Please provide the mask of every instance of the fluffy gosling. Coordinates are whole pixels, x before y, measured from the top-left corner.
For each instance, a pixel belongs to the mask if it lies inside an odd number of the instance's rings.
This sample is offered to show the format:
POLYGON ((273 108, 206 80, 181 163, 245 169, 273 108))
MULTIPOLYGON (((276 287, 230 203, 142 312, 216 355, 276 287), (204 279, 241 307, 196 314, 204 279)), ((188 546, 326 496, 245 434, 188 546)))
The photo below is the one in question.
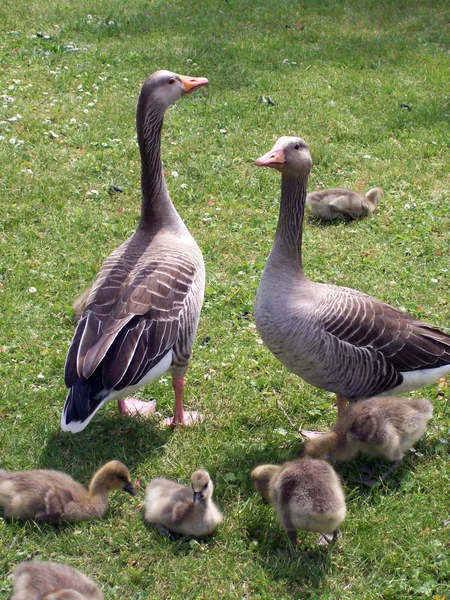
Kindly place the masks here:
POLYGON ((103 600, 103 593, 91 579, 79 571, 65 565, 48 562, 32 561, 20 563, 14 570, 14 585, 11 600, 103 600))
POLYGON ((136 493, 130 479, 130 474, 126 466, 115 460, 107 463, 95 473, 89 485, 88 490, 65 473, 52 470, 36 470, 12 472, 8 471, 0 471, 0 505, 3 509, 5 517, 20 519, 34 519, 54 523, 61 521, 87 520, 103 516, 108 506, 108 493, 113 490, 123 490, 133 495, 136 493))
POLYGON ((307 194, 306 202, 309 206, 313 216, 328 220, 343 218, 355 219, 367 216, 373 212, 382 196, 383 192, 380 187, 374 187, 367 191, 365 195, 343 188, 338 188, 323 190, 318 190, 307 194))
MULTIPOLYGON (((433 409, 432 403, 427 399, 406 399, 389 396, 380 396, 351 404, 338 419, 331 431, 307 441, 302 444, 297 455, 299 457, 323 458, 328 455, 339 461, 347 461, 353 459, 359 453, 391 461, 391 466, 380 478, 385 479, 392 471, 399 467, 406 451, 413 446, 426 430, 428 421, 432 417, 433 409)), ((363 483, 372 484, 372 480, 364 480, 363 483)))
POLYGON ((297 530, 319 532, 327 544, 330 539, 336 539, 339 526, 346 516, 345 496, 338 476, 332 467, 324 461, 306 458, 288 462, 280 466, 274 465, 262 465, 255 468, 250 475, 256 490, 264 499, 268 500, 273 504, 281 524, 287 533, 292 546, 296 545, 297 530))
POLYGON ((212 500, 213 484, 208 472, 204 470, 198 470, 191 475, 191 487, 184 486, 170 480, 159 478, 153 480, 147 485, 145 501, 145 520, 154 526, 187 536, 196 537, 201 537, 212 533, 223 520, 223 515, 212 500))

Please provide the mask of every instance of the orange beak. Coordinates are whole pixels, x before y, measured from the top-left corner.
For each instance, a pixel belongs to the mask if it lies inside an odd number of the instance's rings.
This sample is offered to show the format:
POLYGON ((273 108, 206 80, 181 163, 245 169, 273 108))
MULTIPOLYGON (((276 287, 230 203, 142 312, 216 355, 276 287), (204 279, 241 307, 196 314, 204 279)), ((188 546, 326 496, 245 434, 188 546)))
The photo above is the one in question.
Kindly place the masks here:
POLYGON ((285 163, 284 150, 280 148, 272 148, 272 150, 255 160, 255 165, 258 166, 274 168, 281 168, 285 163))
POLYGON ((188 94, 193 92, 209 83, 208 79, 203 77, 196 77, 180 76, 184 89, 184 94, 188 94))

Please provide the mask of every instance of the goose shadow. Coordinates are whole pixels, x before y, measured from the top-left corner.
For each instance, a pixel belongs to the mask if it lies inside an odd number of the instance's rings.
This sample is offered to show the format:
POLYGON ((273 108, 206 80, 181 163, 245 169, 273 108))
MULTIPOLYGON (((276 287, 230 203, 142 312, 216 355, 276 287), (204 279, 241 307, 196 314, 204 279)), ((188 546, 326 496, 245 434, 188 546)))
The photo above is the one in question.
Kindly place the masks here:
POLYGON ((92 423, 90 427, 76 434, 65 433, 60 430, 56 433, 49 437, 37 461, 38 468, 62 470, 69 473, 76 479, 83 481, 89 479, 95 470, 105 463, 111 460, 120 460, 129 468, 133 479, 133 471, 142 464, 143 457, 154 455, 158 450, 166 445, 172 434, 169 428, 163 428, 160 424, 160 418, 129 417, 112 413, 92 423))

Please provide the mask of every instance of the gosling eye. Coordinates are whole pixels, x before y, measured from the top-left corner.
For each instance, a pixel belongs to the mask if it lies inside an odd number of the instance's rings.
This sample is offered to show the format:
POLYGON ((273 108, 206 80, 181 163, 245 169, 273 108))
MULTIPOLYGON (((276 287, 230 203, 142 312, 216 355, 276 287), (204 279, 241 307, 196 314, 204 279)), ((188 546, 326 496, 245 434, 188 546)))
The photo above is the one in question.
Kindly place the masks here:
POLYGON ((207 488, 208 484, 207 482, 203 487, 203 491, 204 490, 207 488))
POLYGON ((298 143, 294 145, 294 149, 297 150, 301 149, 300 148, 300 144, 298 143))
POLYGON ((168 80, 168 84, 170 85, 174 84, 176 80, 174 80, 176 79, 172 77, 168 80))

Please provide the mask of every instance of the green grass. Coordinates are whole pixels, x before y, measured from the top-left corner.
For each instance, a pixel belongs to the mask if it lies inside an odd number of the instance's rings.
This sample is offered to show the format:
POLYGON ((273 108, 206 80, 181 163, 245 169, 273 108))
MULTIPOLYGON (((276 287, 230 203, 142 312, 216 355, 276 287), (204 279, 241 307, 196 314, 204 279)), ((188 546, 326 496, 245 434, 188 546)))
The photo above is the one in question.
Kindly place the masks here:
MULTIPOLYGON (((156 599, 357 599, 450 598, 449 526, 441 526, 449 516, 450 465, 447 442, 450 424, 449 383, 413 393, 433 399, 436 411, 430 429, 386 486, 365 491, 352 483, 357 464, 339 467, 348 495, 348 517, 342 527, 343 536, 330 552, 317 547, 313 534, 300 535, 298 558, 285 555, 286 538, 271 510, 252 491, 248 473, 257 463, 286 460, 296 451, 299 427, 328 427, 336 417, 334 399, 288 373, 261 344, 253 325, 252 309, 259 278, 272 242, 278 214, 280 180, 276 173, 254 169, 253 163, 280 135, 299 134, 309 142, 314 162, 309 188, 347 186, 361 191, 378 184, 386 192, 374 216, 358 223, 322 224, 307 218, 304 240, 305 269, 312 279, 358 288, 443 328, 450 326, 449 281, 450 236, 449 181, 448 2, 409 0, 286 2, 95 0, 4 1, 0 6, 0 88, 3 101, 0 105, 0 307, 0 466, 7 469, 59 468, 86 483, 95 468, 113 457, 124 461, 141 484, 137 500, 116 493, 104 520, 59 527, 0 520, 0 597, 8 598, 12 584, 7 576, 17 562, 34 557, 64 562, 88 573, 100 583, 107 598, 156 599), (113 405, 106 406, 85 431, 75 436, 59 433, 59 419, 65 396, 62 366, 74 329, 70 309, 73 298, 91 282, 104 258, 135 229, 140 207, 139 160, 133 119, 141 82, 158 67, 209 78, 211 85, 168 110, 163 137, 163 160, 173 201, 205 254, 207 287, 200 328, 188 377, 186 404, 210 416, 202 426, 173 433, 163 430, 157 420, 133 421, 120 416, 113 405), (202 465, 214 475, 216 500, 225 513, 225 522, 211 539, 169 542, 143 524, 141 506, 146 482, 161 474, 187 483, 191 472, 202 465), (114 183, 125 192, 111 197, 106 191, 114 183), (276 106, 261 104, 260 96, 272 96, 276 106)), ((169 378, 141 392, 141 397, 156 396, 161 413, 170 414, 173 398, 169 378)))

